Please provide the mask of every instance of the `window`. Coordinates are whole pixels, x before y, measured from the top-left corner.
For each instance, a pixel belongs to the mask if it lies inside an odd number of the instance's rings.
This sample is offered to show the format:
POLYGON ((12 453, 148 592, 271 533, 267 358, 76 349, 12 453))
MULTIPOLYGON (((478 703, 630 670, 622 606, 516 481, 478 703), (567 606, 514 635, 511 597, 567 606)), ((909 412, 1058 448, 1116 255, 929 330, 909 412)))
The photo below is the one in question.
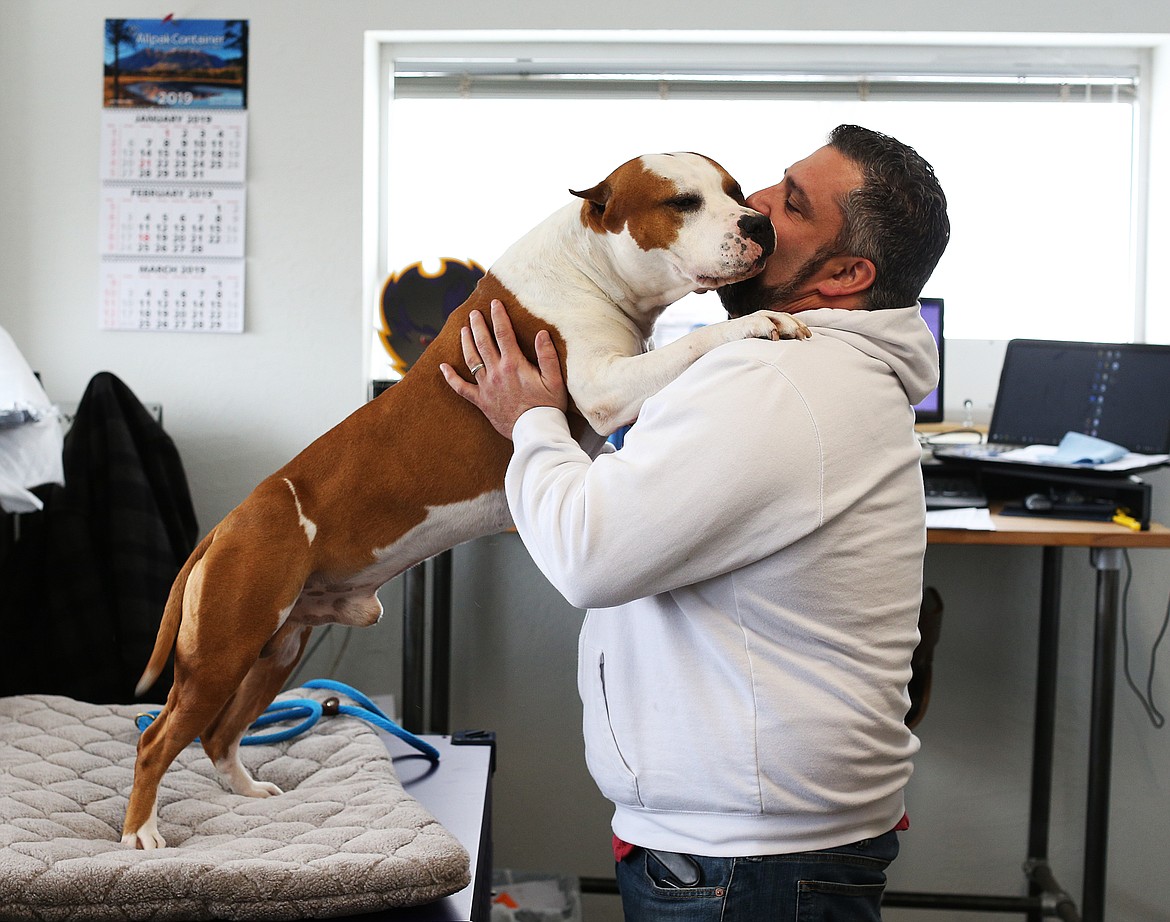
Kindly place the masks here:
MULTIPOLYGON (((1136 247, 1132 202, 1137 129, 1137 52, 1123 50, 1077 55, 1032 49, 901 49, 680 46, 663 43, 628 45, 586 46, 429 49, 387 45, 383 62, 381 203, 377 269, 381 278, 413 263, 436 265, 440 257, 468 258, 488 267, 507 245, 568 200, 567 189, 589 187, 630 156, 657 150, 698 150, 721 162, 749 192, 777 181, 786 166, 817 148, 834 125, 849 121, 889 133, 910 144, 933 164, 948 195, 954 237, 924 294, 947 299, 948 338, 1002 340, 1017 337, 1130 341, 1141 333, 1133 266, 1136 247)), ((692 295, 666 311, 658 333, 664 340, 722 315, 716 294, 692 295)), ((375 357, 374 378, 384 371, 375 357)))

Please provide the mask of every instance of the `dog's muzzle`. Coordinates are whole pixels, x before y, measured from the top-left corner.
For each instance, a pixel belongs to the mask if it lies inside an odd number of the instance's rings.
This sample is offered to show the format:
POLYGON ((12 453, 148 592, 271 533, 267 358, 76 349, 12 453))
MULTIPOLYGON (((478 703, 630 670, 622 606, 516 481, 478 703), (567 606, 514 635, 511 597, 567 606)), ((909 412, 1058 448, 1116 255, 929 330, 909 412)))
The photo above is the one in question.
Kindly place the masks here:
POLYGON ((760 263, 766 260, 775 250, 776 240, 775 232, 770 220, 765 216, 753 212, 740 217, 737 226, 741 235, 757 244, 761 247, 760 263))

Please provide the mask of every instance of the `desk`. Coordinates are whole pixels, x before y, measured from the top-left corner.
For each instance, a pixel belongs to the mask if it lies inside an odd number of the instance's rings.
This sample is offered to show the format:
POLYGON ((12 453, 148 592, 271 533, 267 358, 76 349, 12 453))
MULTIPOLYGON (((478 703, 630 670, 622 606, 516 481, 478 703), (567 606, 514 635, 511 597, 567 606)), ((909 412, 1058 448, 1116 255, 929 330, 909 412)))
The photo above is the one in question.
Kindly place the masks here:
POLYGON ((389 733, 379 732, 393 760, 395 770, 404 789, 429 811, 469 851, 471 883, 464 889, 446 898, 424 905, 339 918, 336 922, 487 922, 490 915, 490 892, 492 872, 491 836, 491 791, 495 747, 472 740, 462 746, 451 737, 430 735, 422 737, 441 752, 437 767, 407 744, 389 733))
POLYGON ((993 508, 994 531, 928 530, 928 544, 1041 547, 1043 553, 1028 852, 1025 868, 1029 881, 1029 897, 1009 897, 889 892, 883 903, 888 906, 1026 913, 1030 922, 1038 922, 1043 915, 1057 914, 1070 919, 1078 918, 1072 899, 1059 888, 1048 864, 1049 823, 1053 767, 1062 554, 1064 547, 1088 548, 1096 577, 1095 620, 1083 888, 1079 917, 1085 922, 1104 922, 1104 909, 1118 623, 1118 583, 1122 549, 1170 548, 1170 529, 1157 524, 1141 533, 1110 523, 996 515, 993 508))

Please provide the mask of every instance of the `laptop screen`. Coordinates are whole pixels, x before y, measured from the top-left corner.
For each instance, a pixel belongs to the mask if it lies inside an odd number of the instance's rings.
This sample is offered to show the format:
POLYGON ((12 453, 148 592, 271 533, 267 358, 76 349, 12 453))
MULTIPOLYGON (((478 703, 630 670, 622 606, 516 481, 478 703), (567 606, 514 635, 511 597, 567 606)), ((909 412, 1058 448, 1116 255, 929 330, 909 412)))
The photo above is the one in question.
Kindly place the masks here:
POLYGON ((943 418, 943 384, 942 379, 944 355, 943 320, 943 299, 923 297, 919 299, 922 316, 933 335, 939 351, 940 379, 938 387, 914 407, 916 422, 941 422, 943 418))
POLYGON ((1087 343, 1012 339, 1007 348, 988 437, 990 442, 1057 445, 1069 430, 1110 441, 1140 454, 1162 454, 1170 450, 1170 345, 1087 343))

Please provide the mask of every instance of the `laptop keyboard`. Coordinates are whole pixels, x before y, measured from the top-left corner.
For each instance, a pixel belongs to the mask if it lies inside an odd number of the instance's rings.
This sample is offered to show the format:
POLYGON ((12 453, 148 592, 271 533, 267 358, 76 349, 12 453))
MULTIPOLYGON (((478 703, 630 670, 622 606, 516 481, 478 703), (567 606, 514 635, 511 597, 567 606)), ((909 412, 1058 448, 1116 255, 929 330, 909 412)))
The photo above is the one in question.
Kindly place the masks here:
POLYGON ((935 457, 944 459, 949 458, 977 460, 993 459, 1007 452, 1027 447, 1020 443, 986 442, 971 444, 960 444, 956 445, 946 444, 934 446, 933 451, 935 457))

